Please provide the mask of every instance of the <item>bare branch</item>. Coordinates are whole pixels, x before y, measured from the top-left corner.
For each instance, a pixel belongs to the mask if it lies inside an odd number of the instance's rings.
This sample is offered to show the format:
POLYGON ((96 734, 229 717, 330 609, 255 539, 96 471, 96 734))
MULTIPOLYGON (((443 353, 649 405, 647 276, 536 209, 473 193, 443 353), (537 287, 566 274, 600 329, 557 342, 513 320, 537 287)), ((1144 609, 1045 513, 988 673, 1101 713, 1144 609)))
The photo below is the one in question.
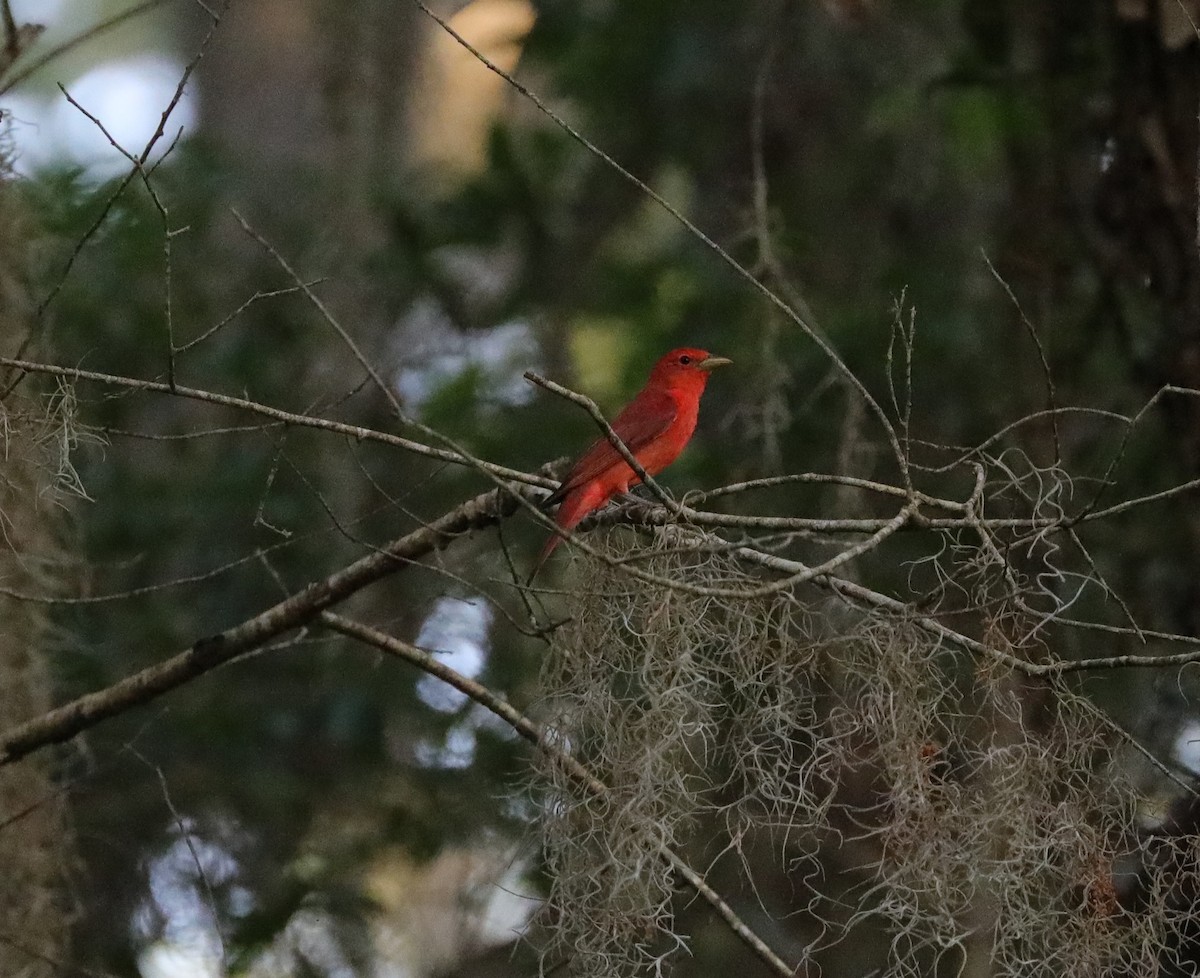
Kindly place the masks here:
POLYGON ((169 384, 12 358, 0 357, 0 366, 14 367, 23 371, 94 382, 150 392, 173 395, 250 412, 279 422, 338 433, 360 440, 375 441, 428 457, 457 464, 469 464, 481 467, 487 472, 499 478, 549 489, 557 485, 553 480, 486 462, 468 460, 460 453, 436 448, 398 436, 363 427, 312 416, 286 411, 246 399, 178 385, 173 390, 169 384))
POLYGON ((0 734, 0 766, 6 765, 51 744, 64 742, 101 721, 151 701, 197 677, 253 651, 279 635, 309 623, 319 612, 341 601, 370 584, 443 547, 460 534, 495 523, 510 516, 517 508, 515 500, 522 490, 512 487, 507 493, 494 489, 468 500, 429 525, 400 538, 323 579, 311 583, 302 590, 249 619, 214 636, 199 641, 189 649, 99 691, 88 694, 0 734))

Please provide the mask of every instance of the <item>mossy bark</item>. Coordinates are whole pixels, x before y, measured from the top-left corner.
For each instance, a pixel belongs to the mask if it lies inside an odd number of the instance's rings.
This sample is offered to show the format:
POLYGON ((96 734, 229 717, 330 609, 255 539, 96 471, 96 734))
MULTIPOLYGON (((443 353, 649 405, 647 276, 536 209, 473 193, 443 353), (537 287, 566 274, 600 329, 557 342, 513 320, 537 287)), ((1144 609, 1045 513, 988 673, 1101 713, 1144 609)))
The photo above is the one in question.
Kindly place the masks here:
MULTIPOLYGON (((66 881, 73 849, 65 802, 57 790, 49 756, 42 755, 0 769, 0 974, 28 978, 53 975, 59 970, 51 962, 66 961, 70 917, 66 881)), ((55 397, 47 398, 28 377, 0 403, 0 587, 15 593, 51 593, 61 573, 60 532, 65 513, 60 491, 67 431, 55 397)), ((47 710, 52 704, 49 656, 50 622, 47 605, 0 593, 0 728, 6 728, 47 710)), ((8 170, 0 159, 0 350, 12 356, 32 326, 32 292, 27 271, 33 233, 8 170)), ((8 387, 12 377, 2 377, 0 387, 8 387)))

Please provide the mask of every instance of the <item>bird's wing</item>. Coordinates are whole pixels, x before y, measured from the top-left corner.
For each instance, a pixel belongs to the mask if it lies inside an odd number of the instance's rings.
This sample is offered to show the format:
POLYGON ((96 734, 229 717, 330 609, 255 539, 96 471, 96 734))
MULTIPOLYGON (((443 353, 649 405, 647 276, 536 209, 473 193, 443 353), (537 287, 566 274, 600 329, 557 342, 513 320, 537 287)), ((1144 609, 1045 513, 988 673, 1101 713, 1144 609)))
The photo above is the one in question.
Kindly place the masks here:
MULTIPOLYGON (((613 430, 630 451, 634 455, 665 433, 677 417, 678 407, 674 399, 661 390, 644 390, 627 405, 612 423, 613 430)), ((559 488, 548 498, 547 503, 558 502, 571 490, 597 477, 616 464, 629 467, 606 437, 601 437, 575 462, 559 488)))

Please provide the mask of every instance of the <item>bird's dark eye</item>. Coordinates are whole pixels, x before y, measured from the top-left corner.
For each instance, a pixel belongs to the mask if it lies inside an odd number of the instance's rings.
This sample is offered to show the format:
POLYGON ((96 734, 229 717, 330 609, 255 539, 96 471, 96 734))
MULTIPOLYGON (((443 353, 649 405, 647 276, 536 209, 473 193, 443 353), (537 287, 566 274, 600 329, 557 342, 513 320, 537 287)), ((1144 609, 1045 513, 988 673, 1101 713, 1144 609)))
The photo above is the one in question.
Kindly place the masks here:
POLYGON ((681 355, 678 362, 682 365, 689 365, 692 361, 692 357, 685 355, 681 355))

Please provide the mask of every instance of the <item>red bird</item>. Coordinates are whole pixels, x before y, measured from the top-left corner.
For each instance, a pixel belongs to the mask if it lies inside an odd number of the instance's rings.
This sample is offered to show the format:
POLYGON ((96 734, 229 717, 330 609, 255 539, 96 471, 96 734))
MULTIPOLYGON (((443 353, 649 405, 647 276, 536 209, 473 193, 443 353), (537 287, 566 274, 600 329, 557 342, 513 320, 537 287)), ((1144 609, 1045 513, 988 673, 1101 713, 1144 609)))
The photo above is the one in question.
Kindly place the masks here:
MULTIPOLYGON (((691 438, 697 423, 699 403, 712 369, 733 362, 696 348, 681 348, 669 352, 656 363, 644 388, 620 413, 612 424, 612 428, 647 473, 654 477, 675 460, 691 438)), ((547 504, 561 503, 555 519, 559 527, 569 532, 587 515, 603 506, 615 495, 624 493, 642 480, 605 437, 601 437, 576 461, 558 489, 546 500, 547 504)), ((534 576, 562 539, 556 532, 547 541, 534 568, 534 576)))

